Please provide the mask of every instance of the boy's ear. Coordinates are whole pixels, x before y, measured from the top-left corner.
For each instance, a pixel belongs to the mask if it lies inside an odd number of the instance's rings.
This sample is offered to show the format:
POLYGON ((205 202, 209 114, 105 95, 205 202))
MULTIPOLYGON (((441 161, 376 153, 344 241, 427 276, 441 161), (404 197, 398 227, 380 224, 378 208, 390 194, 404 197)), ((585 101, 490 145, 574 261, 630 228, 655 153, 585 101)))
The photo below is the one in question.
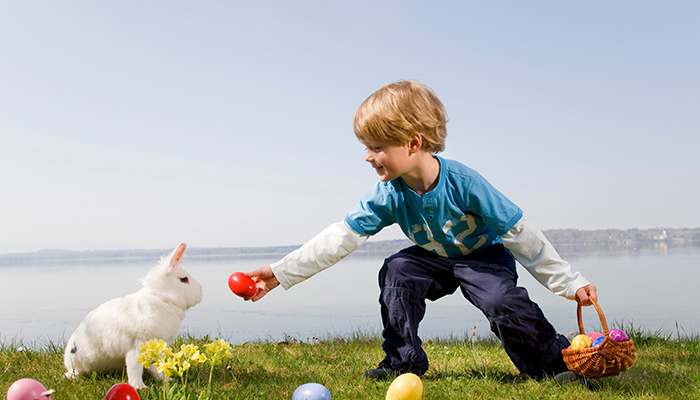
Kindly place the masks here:
POLYGON ((414 134, 408 145, 409 146, 409 150, 413 153, 418 152, 422 147, 422 135, 418 133, 414 133, 414 134))

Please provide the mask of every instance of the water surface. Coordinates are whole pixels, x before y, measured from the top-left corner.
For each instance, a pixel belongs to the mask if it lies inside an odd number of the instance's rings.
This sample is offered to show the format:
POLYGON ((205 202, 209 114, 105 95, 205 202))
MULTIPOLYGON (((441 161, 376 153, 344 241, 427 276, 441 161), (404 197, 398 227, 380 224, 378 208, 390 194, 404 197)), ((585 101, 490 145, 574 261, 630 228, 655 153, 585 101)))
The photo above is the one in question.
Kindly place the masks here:
MULTIPOLYGON (((379 333, 381 328, 378 302, 377 274, 383 259, 352 255, 333 267, 287 291, 278 287, 257 303, 246 302, 229 292, 226 280, 231 272, 251 270, 277 260, 273 258, 214 260, 188 260, 186 252, 182 264, 203 286, 203 302, 188 311, 180 333, 222 337, 234 343, 262 340, 282 341, 287 339, 310 340, 332 336, 349 336, 356 332, 379 333)), ((0 342, 46 342, 63 343, 87 313, 105 301, 139 290, 138 280, 154 262, 106 262, 73 264, 65 263, 0 266, 0 275, 5 283, 0 300, 0 342)), ((610 327, 629 324, 646 331, 675 335, 697 334, 700 329, 699 292, 696 285, 700 278, 700 248, 679 248, 675 249, 648 249, 574 258, 571 263, 598 287, 600 302, 610 327)), ((429 304, 420 332, 423 339, 450 336, 490 335, 487 320, 458 293, 429 304)), ((552 294, 533 279, 522 267, 518 267, 521 285, 527 287, 531 295, 559 331, 566 334, 577 329, 575 303, 552 294)), ((586 330, 600 330, 600 322, 593 308, 588 306, 583 314, 586 330)))

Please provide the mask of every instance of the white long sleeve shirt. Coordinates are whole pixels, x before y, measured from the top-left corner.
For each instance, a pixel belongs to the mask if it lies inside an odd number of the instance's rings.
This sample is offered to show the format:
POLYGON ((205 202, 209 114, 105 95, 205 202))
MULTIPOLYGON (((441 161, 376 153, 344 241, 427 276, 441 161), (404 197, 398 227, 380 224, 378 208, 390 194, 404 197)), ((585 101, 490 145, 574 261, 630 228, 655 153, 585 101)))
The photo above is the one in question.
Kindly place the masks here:
MULTIPOLYGON (((512 229, 500 237, 504 245, 521 265, 539 282, 555 294, 571 299, 575 298, 576 291, 589 283, 579 272, 572 272, 571 266, 559 256, 554 248, 537 226, 526 218, 521 218, 512 229)), ((360 235, 350 228, 345 222, 341 221, 329 226, 298 249, 290 253, 279 261, 271 265, 273 272, 283 288, 288 289, 335 264, 361 246, 370 236, 360 235)))

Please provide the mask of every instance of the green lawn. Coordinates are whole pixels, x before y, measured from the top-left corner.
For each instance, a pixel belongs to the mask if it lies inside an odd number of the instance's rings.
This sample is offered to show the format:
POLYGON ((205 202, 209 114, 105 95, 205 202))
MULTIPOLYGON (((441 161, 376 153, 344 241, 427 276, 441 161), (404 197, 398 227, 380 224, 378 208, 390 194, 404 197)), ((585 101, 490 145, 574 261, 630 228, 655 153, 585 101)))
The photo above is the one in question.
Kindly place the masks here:
MULTIPOLYGON (((446 339, 429 341, 423 345, 431 360, 431 368, 422 379, 424 389, 423 400, 474 399, 700 399, 700 340, 697 336, 673 339, 659 335, 633 332, 632 336, 637 350, 637 360, 631 368, 618 376, 597 381, 598 387, 591 389, 576 383, 565 384, 561 387, 551 380, 516 379, 517 371, 497 342, 490 340, 480 340, 472 343, 459 339, 446 339)), ((319 382, 329 389, 334 399, 366 399, 383 400, 391 382, 374 382, 363 377, 364 370, 375 366, 383 356, 379 338, 359 333, 347 338, 312 339, 303 341, 292 339, 279 343, 265 342, 247 343, 233 347, 232 357, 213 369, 213 399, 290 399, 294 390, 303 383, 319 382)), ((14 342, 0 345, 0 390, 4 394, 15 380, 26 377, 38 380, 48 388, 57 390, 52 399, 103 399, 111 385, 126 381, 125 371, 82 377, 76 380, 63 379, 62 343, 27 344, 14 342)), ((190 368, 187 387, 193 400, 206 393, 210 369, 204 366, 190 368)), ((140 391, 141 399, 161 399, 163 384, 147 376, 145 381, 152 389, 140 391)), ((184 343, 202 346, 213 338, 179 337, 174 347, 184 343)), ((169 385, 178 389, 177 379, 169 385)))

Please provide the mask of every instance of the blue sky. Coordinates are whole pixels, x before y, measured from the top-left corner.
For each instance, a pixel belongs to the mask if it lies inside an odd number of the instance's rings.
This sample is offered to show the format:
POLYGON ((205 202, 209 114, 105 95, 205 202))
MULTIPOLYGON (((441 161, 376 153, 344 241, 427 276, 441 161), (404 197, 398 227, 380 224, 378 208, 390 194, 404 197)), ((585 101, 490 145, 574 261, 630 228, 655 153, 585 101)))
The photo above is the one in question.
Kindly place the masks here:
MULTIPOLYGON (((375 173, 363 160, 364 150, 352 133, 352 115, 359 104, 382 85, 405 78, 423 81, 439 94, 449 115, 446 157, 456 159, 476 169, 516 203, 543 229, 564 228, 595 229, 612 228, 699 227, 700 127, 700 4, 694 1, 482 2, 465 1, 243 2, 224 1, 0 2, 0 253, 58 249, 172 248, 181 240, 195 247, 298 245, 343 216, 376 181, 375 173)), ((399 230, 390 228, 376 239, 401 238, 399 230)))

